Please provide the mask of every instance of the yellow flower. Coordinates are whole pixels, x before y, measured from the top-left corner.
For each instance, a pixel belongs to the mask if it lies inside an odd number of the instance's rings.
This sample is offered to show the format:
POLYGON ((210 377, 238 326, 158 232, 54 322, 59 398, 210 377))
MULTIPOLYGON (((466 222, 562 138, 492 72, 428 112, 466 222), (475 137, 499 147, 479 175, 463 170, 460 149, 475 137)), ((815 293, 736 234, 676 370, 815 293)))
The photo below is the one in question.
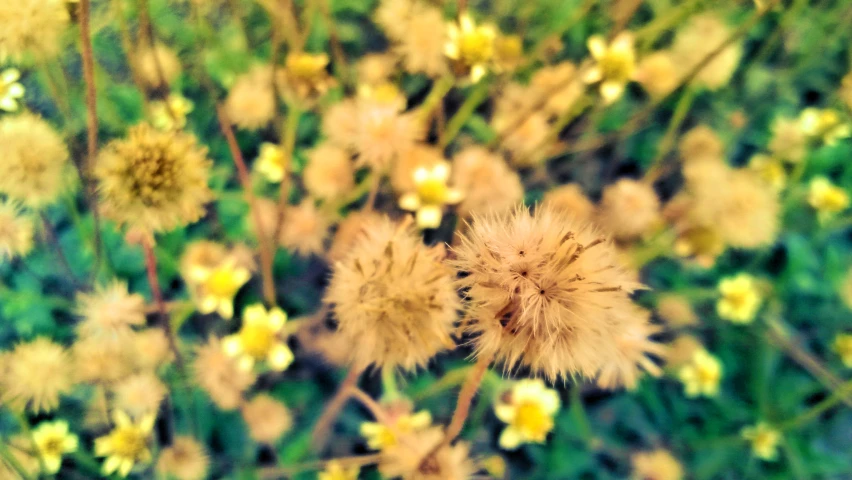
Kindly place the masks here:
POLYGON ((289 53, 285 62, 284 79, 285 95, 292 101, 310 102, 322 95, 333 85, 334 81, 327 72, 327 67, 329 63, 329 57, 326 53, 314 54, 299 52, 289 53))
POLYGON ((817 212, 820 219, 824 220, 848 208, 850 203, 849 194, 843 189, 833 184, 825 177, 819 176, 814 178, 810 181, 808 195, 808 202, 817 212))
POLYGON ((799 128, 807 137, 820 140, 827 145, 832 145, 836 144, 838 140, 849 137, 852 133, 852 129, 849 123, 843 121, 837 111, 830 109, 807 108, 801 112, 799 119, 799 128))
POLYGON ((161 130, 176 130, 185 127, 187 114, 194 110, 194 103, 181 95, 177 94, 170 94, 166 100, 160 100, 151 103, 151 111, 152 125, 161 130))
POLYGON ((53 422, 44 422, 39 424, 32 432, 32 436, 39 455, 44 463, 45 473, 54 474, 58 472, 60 468, 63 454, 75 452, 78 447, 78 437, 69 432, 68 422, 62 420, 58 420, 53 422))
POLYGON ((488 71, 488 65, 492 60, 495 54, 495 41, 498 32, 495 27, 488 25, 477 26, 469 15, 465 13, 460 16, 458 24, 450 23, 447 27, 447 40, 444 50, 445 55, 454 61, 461 71, 468 72, 470 80, 474 83, 478 82, 488 71))
POLYGON ((117 410, 112 414, 115 427, 109 434, 95 440, 95 456, 106 457, 103 467, 103 475, 110 475, 116 471, 121 477, 126 477, 136 464, 149 462, 151 458, 151 452, 149 448, 149 440, 155 421, 154 413, 146 415, 135 423, 126 413, 117 410))
POLYGON ((386 425, 375 422, 365 422, 361 424, 360 431, 361 435, 367 439, 368 446, 374 450, 383 450, 388 447, 396 445, 397 441, 397 434, 406 434, 425 429, 431 425, 432 418, 430 413, 426 410, 415 413, 408 412, 392 417, 392 425, 386 425))
POLYGON ((523 42, 521 37, 517 35, 498 35, 494 42, 494 59, 495 69, 502 72, 509 72, 518 68, 524 59, 523 54, 523 42))
POLYGON ((786 172, 782 163, 777 159, 765 154, 758 154, 751 157, 748 168, 756 173, 777 191, 783 190, 786 185, 786 172))
POLYGON ((287 314, 277 307, 268 311, 259 303, 246 308, 243 314, 243 324, 239 332, 224 338, 222 343, 225 354, 238 359, 238 365, 244 370, 251 370, 257 361, 265 361, 274 370, 283 372, 294 360, 293 354, 279 335, 287 319, 287 314))
POLYGON ((360 472, 360 468, 356 466, 354 467, 344 468, 341 464, 333 460, 326 465, 326 469, 318 474, 318 480, 357 480, 358 476, 360 472))
POLYGON ((597 63, 587 71, 584 77, 586 83, 600 83, 599 91, 605 103, 609 104, 621 97, 628 82, 632 80, 636 67, 636 61, 632 34, 628 32, 622 32, 607 45, 603 37, 599 35, 592 36, 588 40, 587 45, 594 59, 597 63))
POLYGON ((20 73, 17 69, 11 68, 3 71, 0 75, 0 109, 9 112, 17 111, 19 107, 17 100, 24 96, 25 90, 23 86, 18 81, 20 78, 20 73))
POLYGON ((841 333, 836 336, 832 346, 834 351, 840 356, 842 361, 847 368, 852 368, 852 334, 841 333))
POLYGON ((416 212, 417 225, 421 228, 437 228, 441 223, 444 205, 451 205, 460 202, 462 198, 461 192, 447 185, 450 174, 450 167, 448 163, 442 162, 430 167, 420 167, 415 170, 413 176, 416 191, 404 194, 399 201, 399 207, 405 210, 416 212))
POLYGON ((781 433, 761 421, 757 425, 743 428, 740 435, 745 439, 750 441, 754 455, 764 460, 770 461, 775 459, 777 455, 777 446, 781 439, 781 433))
POLYGON ((718 315, 723 319, 742 324, 751 323, 760 307, 762 300, 756 280, 750 275, 741 273, 736 276, 722 279, 717 287, 721 295, 716 305, 718 315))
POLYGON ((515 383, 509 392, 494 405, 495 416, 508 425, 503 431, 499 439, 500 447, 506 449, 515 449, 522 443, 544 443, 548 434, 554 427, 554 416, 560 408, 560 400, 558 394, 555 390, 547 388, 541 379, 525 379, 515 383))
POLYGON ((237 265, 235 259, 227 259, 214 268, 198 265, 193 267, 189 272, 190 280, 197 285, 198 293, 196 300, 199 312, 206 314, 216 312, 225 319, 230 319, 233 315, 233 300, 236 294, 249 279, 251 275, 247 268, 237 265))
POLYGON ((695 352, 690 363, 682 367, 679 371, 679 378, 684 385, 685 393, 687 397, 695 397, 700 395, 709 396, 714 396, 718 394, 719 386, 723 371, 721 362, 714 356, 705 350, 702 349, 695 352))
POLYGON ((254 167, 270 182, 282 182, 285 172, 285 155, 283 150, 279 145, 271 143, 262 143, 259 154, 254 167))

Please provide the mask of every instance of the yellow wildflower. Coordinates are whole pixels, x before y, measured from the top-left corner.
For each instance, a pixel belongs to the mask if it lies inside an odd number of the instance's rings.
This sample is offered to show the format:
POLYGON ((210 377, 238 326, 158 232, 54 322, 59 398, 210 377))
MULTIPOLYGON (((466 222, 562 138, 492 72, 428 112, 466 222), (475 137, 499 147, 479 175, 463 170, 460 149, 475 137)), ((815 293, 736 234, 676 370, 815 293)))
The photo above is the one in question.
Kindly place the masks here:
POLYGON ((554 427, 554 416, 560 408, 560 400, 557 391, 547 388, 541 379, 525 379, 514 384, 509 392, 494 405, 495 415, 508 425, 503 431, 499 439, 500 447, 506 449, 515 449, 522 443, 544 443, 548 434, 554 427))
POLYGON ((838 140, 849 137, 852 133, 852 129, 849 123, 842 120, 839 113, 835 110, 829 109, 806 108, 801 113, 799 119, 799 129, 808 137, 822 141, 827 145, 832 145, 836 144, 838 140))
POLYGON ((326 469, 318 474, 318 480, 357 480, 358 476, 360 472, 360 468, 356 466, 354 467, 344 468, 341 464, 333 460, 326 465, 326 469))
POLYGON ((194 103, 181 95, 172 93, 164 100, 160 100, 150 103, 152 125, 161 130, 174 130, 181 129, 186 126, 187 114, 194 110, 194 103))
POLYGON ((285 63, 285 69, 283 73, 284 81, 284 93, 290 102, 311 102, 322 96, 335 82, 328 73, 327 69, 329 62, 329 57, 326 53, 314 54, 299 52, 288 53, 285 63))
POLYGON ((762 299, 756 280, 750 275, 741 273, 736 276, 722 279, 717 287, 722 297, 717 301, 717 312, 720 317, 731 322, 743 324, 752 322, 761 305, 762 299))
POLYGON ((786 172, 781 161, 766 154, 758 154, 751 157, 748 168, 756 173, 777 191, 783 190, 786 185, 786 172))
POLYGON ((39 424, 32 432, 32 437, 39 455, 44 463, 45 473, 51 474, 56 474, 60 468, 63 454, 75 452, 78 447, 78 437, 69 432, 69 427, 67 422, 63 420, 58 420, 53 422, 44 422, 39 424))
POLYGON ((523 42, 521 37, 517 35, 498 35, 494 42, 494 59, 495 69, 502 72, 510 72, 518 68, 524 59, 523 56, 523 42))
POLYGON ((367 439, 368 446, 374 450, 383 450, 388 447, 396 445, 397 441, 397 434, 406 434, 425 429, 431 425, 432 418, 430 413, 424 410, 415 413, 411 413, 409 408, 404 408, 404 412, 400 414, 390 416, 390 425, 386 425, 378 422, 365 422, 361 424, 360 431, 361 435, 367 439))
POLYGON ((841 333, 836 336, 832 346, 833 350, 840 356, 843 363, 847 368, 852 368, 852 334, 841 333))
POLYGON ((849 194, 843 189, 831 183, 826 177, 819 176, 812 179, 809 184, 808 198, 808 202, 817 212, 820 219, 824 220, 848 208, 850 204, 849 194))
POLYGON ((239 332, 224 338, 222 344, 224 350, 227 355, 237 358, 239 366, 244 370, 251 370, 257 361, 265 361, 273 370, 283 371, 291 364, 294 358, 291 351, 279 335, 287 319, 287 314, 277 307, 268 311, 259 303, 246 308, 243 314, 243 324, 239 332))
POLYGON ((95 456, 106 457, 103 467, 104 476, 117 472, 121 477, 126 477, 136 464, 149 462, 152 456, 149 447, 149 441, 155 420, 154 414, 149 414, 134 422, 126 413, 117 410, 112 414, 115 427, 109 434, 95 440, 95 456))
POLYGON ((405 210, 416 212, 417 225, 421 228, 437 228, 441 223, 444 205, 451 205, 460 202, 462 198, 461 192, 447 185, 450 174, 450 167, 448 163, 442 162, 430 167, 419 167, 414 171, 413 176, 416 191, 404 194, 399 201, 399 206, 405 210))
POLYGON ((685 393, 687 397, 694 397, 702 395, 707 396, 714 396, 718 394, 719 386, 723 371, 721 362, 714 356, 705 350, 702 349, 695 352, 690 363, 682 367, 679 371, 679 378, 684 385, 685 393))
POLYGON ((447 57, 453 60, 457 71, 464 72, 469 72, 469 78, 474 83, 478 82, 488 71, 488 65, 492 60, 495 54, 495 41, 498 33, 495 27, 491 25, 477 26, 469 15, 465 13, 460 16, 458 24, 450 23, 447 27, 447 41, 445 45, 444 52, 447 57))
POLYGON ((777 457, 777 447, 782 437, 779 431, 760 421, 757 425, 743 428, 741 432, 741 436, 750 442, 754 455, 764 460, 771 461, 777 457))
POLYGON ((19 107, 18 100, 24 96, 25 90, 23 86, 18 81, 20 78, 20 73, 17 69, 11 68, 3 71, 0 75, 0 110, 11 112, 17 111, 19 107))
POLYGON ((205 314, 216 312, 225 319, 230 319, 233 315, 233 300, 236 294, 249 279, 251 275, 248 269, 238 265, 233 258, 229 258, 217 266, 211 267, 200 265, 193 266, 189 272, 189 279, 197 285, 197 291, 196 300, 199 312, 205 314))
POLYGON ((282 182, 285 172, 285 155, 283 150, 279 145, 271 143, 262 143, 259 154, 255 164, 256 170, 260 173, 270 182, 282 182))
POLYGON ((636 61, 632 34, 628 32, 622 32, 607 45, 603 37, 599 35, 592 36, 588 40, 587 45, 596 63, 585 73, 584 80, 588 84, 600 83, 599 91, 605 103, 609 104, 621 97, 628 82, 632 80, 636 67, 636 61))

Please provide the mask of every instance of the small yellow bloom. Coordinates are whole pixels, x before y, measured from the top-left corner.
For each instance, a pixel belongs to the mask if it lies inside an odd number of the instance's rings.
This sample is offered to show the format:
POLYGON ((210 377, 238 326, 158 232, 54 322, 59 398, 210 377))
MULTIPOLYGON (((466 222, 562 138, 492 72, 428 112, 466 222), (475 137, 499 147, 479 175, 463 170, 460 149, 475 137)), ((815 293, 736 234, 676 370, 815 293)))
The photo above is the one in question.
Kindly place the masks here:
POLYGON ((270 182, 282 182, 285 172, 285 161, 286 159, 284 151, 279 145, 271 143, 263 143, 260 148, 260 152, 255 163, 255 169, 259 172, 270 182))
POLYGON ((736 276, 722 279, 717 287, 722 297, 717 301, 717 312, 720 317, 731 322, 743 324, 752 322, 762 303, 762 298, 756 280, 750 275, 741 273, 736 276))
POLYGON ((18 83, 20 77, 20 73, 17 69, 11 68, 3 71, 0 75, 0 109, 9 112, 17 111, 19 107, 18 100, 24 96, 25 90, 22 84, 18 83))
POLYGON ((237 265, 235 259, 229 258, 216 267, 211 267, 199 265, 192 268, 189 273, 191 282, 195 284, 197 293, 195 297, 199 312, 205 314, 216 312, 225 319, 230 319, 233 315, 233 299, 242 286, 248 281, 251 275, 248 269, 237 265))
POLYGON ((407 101, 405 96, 395 84, 388 82, 384 82, 377 85, 362 84, 358 86, 357 92, 359 100, 369 102, 373 105, 387 107, 395 112, 401 112, 405 110, 407 101))
POLYGON ((584 81, 589 84, 600 83, 599 91, 605 103, 610 104, 622 96, 628 82, 632 81, 636 68, 636 60, 632 34, 628 32, 621 32, 608 46, 601 35, 596 35, 589 38, 587 44, 589 50, 596 62, 585 74, 584 81))
POLYGON ((748 168, 756 173, 777 191, 781 191, 785 188, 786 184, 787 175, 783 165, 779 160, 764 154, 757 154, 752 157, 749 162, 748 168))
POLYGON ((679 378, 684 385, 685 393, 687 397, 694 397, 702 395, 707 396, 714 396, 718 394, 719 386, 723 371, 721 362, 714 356, 705 350, 702 349, 695 352, 691 362, 680 369, 678 373, 679 378))
POLYGON ((399 201, 399 207, 405 210, 416 212, 417 225, 421 228, 436 228, 440 225, 443 215, 443 206, 456 204, 462 200, 462 195, 460 191, 449 187, 447 183, 450 175, 450 167, 448 163, 443 162, 430 167, 420 167, 415 170, 413 175, 416 191, 404 194, 399 201))
POLYGON ((521 37, 517 35, 498 35, 494 42, 494 61, 495 69, 502 72, 510 72, 516 69, 523 62, 523 43, 521 37))
POLYGON ((830 109, 807 108, 801 112, 799 119, 799 129, 808 137, 822 141, 827 145, 832 145, 836 144, 838 140, 849 137, 852 132, 849 122, 844 122, 837 111, 830 109))
POLYGON ((107 435, 95 440, 95 456, 107 457, 102 469, 105 476, 117 472, 121 477, 126 477, 136 464, 149 462, 152 457, 149 447, 149 442, 155 419, 154 414, 148 414, 135 423, 125 412, 115 411, 112 416, 116 427, 107 435))
POLYGON ((740 435, 745 439, 751 442, 752 450, 755 456, 764 460, 771 461, 777 457, 777 446, 781 439, 781 433, 761 421, 757 425, 743 428, 740 435))
POLYGON ((327 92, 335 82, 328 72, 329 58, 326 53, 314 54, 299 52, 289 53, 285 62, 284 79, 285 94, 290 101, 311 102, 327 92))
POLYGON ((842 361, 847 368, 852 368, 852 334, 841 333, 836 336, 832 346, 834 351, 840 356, 842 361))
POLYGON ((850 201, 849 194, 843 189, 833 184, 825 177, 819 176, 812 179, 809 185, 808 198, 808 202, 817 212, 821 220, 825 220, 849 207, 850 201))
POLYGON ((45 473, 51 474, 56 474, 60 470, 63 454, 75 452, 78 447, 78 437, 69 432, 69 427, 67 422, 62 420, 51 422, 41 422, 32 432, 32 437, 45 468, 45 473))
POLYGON ((243 325, 238 333, 224 337, 222 344, 225 354, 238 359, 238 365, 244 370, 251 370, 257 362, 265 361, 272 370, 283 371, 291 364, 294 358, 293 354, 281 337, 280 333, 287 320, 287 314, 277 307, 268 311, 259 303, 246 308, 243 314, 243 325))
POLYGON ((488 25, 477 26, 469 15, 465 13, 460 16, 458 24, 450 23, 447 27, 447 40, 444 50, 446 56, 454 61, 460 71, 469 72, 470 81, 476 84, 488 71, 488 66, 495 54, 495 41, 498 32, 494 26, 488 25))
POLYGON ((345 468, 336 461, 331 461, 326 465, 326 469, 318 474, 318 480, 357 480, 360 472, 360 468, 356 466, 354 467, 345 468))
POLYGON ((555 427, 553 418, 560 408, 560 400, 557 391, 547 388, 541 379, 525 379, 515 383, 505 397, 498 400, 494 407, 495 415, 499 419, 507 424, 499 439, 499 447, 510 450, 516 448, 522 443, 544 443, 548 434, 555 427))
POLYGON ((194 108, 194 103, 181 95, 173 93, 169 95, 167 99, 152 102, 150 107, 151 111, 152 124, 157 128, 163 130, 179 130, 186 126, 187 116, 194 108))
POLYGON ((677 255, 684 257, 692 257, 698 265, 705 268, 709 268, 713 266, 717 258, 725 251, 726 245, 718 229, 705 226, 695 226, 680 232, 673 245, 674 251, 677 255))
POLYGON ((396 445, 397 441, 397 434, 404 434, 422 430, 430 426, 432 421, 431 414, 427 411, 420 411, 416 413, 404 413, 400 415, 391 417, 392 425, 387 425, 375 422, 365 422, 361 424, 360 431, 361 435, 367 439, 368 446, 374 450, 382 450, 388 447, 396 445))

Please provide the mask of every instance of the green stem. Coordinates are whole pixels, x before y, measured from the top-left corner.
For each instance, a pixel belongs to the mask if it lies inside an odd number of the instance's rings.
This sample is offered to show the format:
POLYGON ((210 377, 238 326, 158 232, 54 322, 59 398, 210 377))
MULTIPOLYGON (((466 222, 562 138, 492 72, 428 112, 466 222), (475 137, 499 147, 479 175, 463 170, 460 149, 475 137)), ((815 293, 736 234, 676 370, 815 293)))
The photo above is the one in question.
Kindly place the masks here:
POLYGON ((583 439, 590 448, 593 444, 594 438, 593 432, 584 405, 580 389, 576 384, 571 389, 571 398, 570 413, 575 422, 580 430, 583 439))
POLYGON ((383 399, 391 401, 399 398, 400 394, 397 383, 395 370, 391 369, 382 369, 383 399))
POLYGON ((428 121, 434 112, 455 84, 455 78, 451 75, 446 75, 434 82, 428 95, 418 109, 418 114, 424 123, 428 121))
POLYGON ((693 85, 687 85, 676 106, 666 131, 658 146, 658 150, 645 176, 646 181, 653 183, 662 172, 661 166, 666 156, 672 149, 678 129, 685 119, 693 103, 698 91, 697 87, 693 85))
POLYGON ((490 84, 486 81, 482 79, 473 89, 465 101, 449 121, 446 129, 440 138, 438 144, 441 149, 444 149, 458 134, 479 105, 488 98, 490 84))
POLYGON ((845 383, 831 395, 796 417, 787 422, 783 423, 779 426, 779 430, 791 430, 802 426, 816 419, 822 414, 833 407, 842 402, 847 395, 852 394, 852 379, 845 383))
POLYGON ((275 227, 272 237, 273 241, 277 241, 280 235, 281 229, 283 225, 290 194, 290 180, 293 164, 293 159, 298 127, 302 114, 301 109, 294 103, 290 103, 282 140, 282 148, 284 152, 284 172, 280 186, 277 221, 275 227))

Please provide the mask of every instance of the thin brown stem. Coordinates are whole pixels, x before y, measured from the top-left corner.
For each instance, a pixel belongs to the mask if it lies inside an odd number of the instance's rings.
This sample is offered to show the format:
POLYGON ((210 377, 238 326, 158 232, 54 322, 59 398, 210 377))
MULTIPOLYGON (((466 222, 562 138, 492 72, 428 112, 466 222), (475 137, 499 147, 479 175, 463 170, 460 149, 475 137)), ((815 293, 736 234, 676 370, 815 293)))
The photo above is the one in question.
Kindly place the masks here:
POLYGON ((290 466, 266 468, 260 469, 259 473, 261 478, 277 479, 290 477, 303 472, 321 470, 325 468, 329 464, 333 462, 344 468, 361 467, 378 463, 381 458, 381 454, 372 454, 368 455, 363 455, 314 461, 290 466))
POLYGON ((46 239, 51 246, 53 251, 56 256, 60 266, 70 281, 79 287, 79 282, 62 248, 55 230, 44 212, 40 212, 46 237, 46 239))
POLYGON ((320 11, 329 31, 329 40, 332 57, 334 60, 334 67, 339 78, 342 78, 344 85, 349 85, 351 81, 350 72, 346 55, 339 37, 338 31, 333 18, 330 6, 330 0, 316 0, 320 11))
POLYGON ((332 399, 326 406, 323 412, 314 427, 312 434, 312 444, 315 450, 320 450, 324 446, 334 421, 352 394, 353 389, 357 384, 359 378, 364 369, 352 367, 349 371, 332 399))
POLYGON ((183 357, 179 349, 176 336, 171 326, 167 309, 160 287, 157 272, 157 266, 156 257, 153 246, 153 236, 148 236, 142 242, 142 247, 144 253, 147 277, 154 301, 158 308, 159 323, 168 341, 169 346, 175 357, 175 361, 178 369, 182 376, 187 379, 183 357))
POLYGON ((286 215, 286 211, 289 203, 291 176, 298 125, 301 117, 301 110, 291 101, 288 105, 287 120, 282 141, 282 146, 284 157, 283 174, 279 190, 279 197, 276 221, 273 232, 273 238, 278 239, 282 229, 286 215))
POLYGON ((384 410, 378 402, 361 389, 353 386, 349 394, 352 398, 362 404, 371 414, 377 421, 387 426, 391 426, 392 424, 384 410))
POLYGON ((460 433, 468 416, 473 399, 478 391, 485 374, 493 359, 493 355, 481 354, 469 374, 460 392, 454 413, 445 434, 443 445, 449 445, 460 433))
POLYGON ((273 259, 273 250, 272 243, 276 237, 272 237, 266 234, 266 230, 259 213, 251 186, 249 172, 238 145, 225 110, 221 105, 217 104, 216 109, 221 131, 225 137, 238 172, 238 176, 251 212, 259 241, 259 248, 261 268, 263 293, 265 301, 271 306, 276 305, 275 291, 272 265, 273 259))

